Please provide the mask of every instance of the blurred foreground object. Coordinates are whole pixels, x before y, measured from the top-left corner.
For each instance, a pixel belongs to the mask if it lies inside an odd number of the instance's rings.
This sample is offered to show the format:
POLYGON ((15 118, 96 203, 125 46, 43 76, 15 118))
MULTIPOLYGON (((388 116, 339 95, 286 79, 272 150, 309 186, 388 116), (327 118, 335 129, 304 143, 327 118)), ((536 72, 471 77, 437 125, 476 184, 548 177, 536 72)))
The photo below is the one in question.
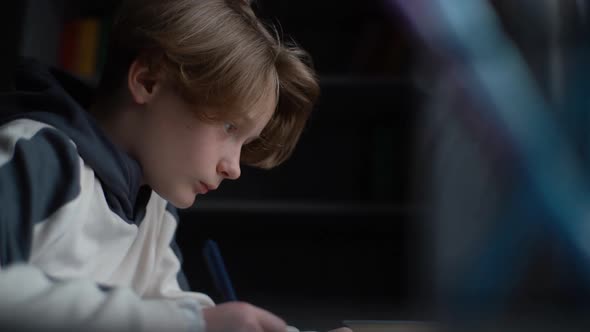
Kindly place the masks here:
POLYGON ((493 329, 506 325, 518 326, 520 330, 587 330, 590 325, 585 317, 590 305, 590 115, 587 91, 590 86, 590 61, 587 1, 559 0, 529 1, 439 0, 392 1, 402 11, 428 50, 421 73, 425 82, 431 81, 429 106, 423 112, 420 155, 425 179, 418 184, 428 194, 430 211, 425 221, 431 225, 433 288, 436 301, 435 309, 442 319, 457 323, 493 329))

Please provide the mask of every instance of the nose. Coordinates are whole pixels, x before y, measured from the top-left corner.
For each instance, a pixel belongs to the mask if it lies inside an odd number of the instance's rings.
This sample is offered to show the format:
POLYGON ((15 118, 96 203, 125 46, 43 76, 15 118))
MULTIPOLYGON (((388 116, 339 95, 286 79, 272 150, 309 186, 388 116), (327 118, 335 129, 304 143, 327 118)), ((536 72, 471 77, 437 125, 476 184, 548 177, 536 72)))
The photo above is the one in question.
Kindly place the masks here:
POLYGON ((235 180, 239 178, 241 174, 239 159, 240 160, 239 156, 236 158, 228 159, 224 159, 220 161, 217 167, 217 172, 225 179, 235 180))

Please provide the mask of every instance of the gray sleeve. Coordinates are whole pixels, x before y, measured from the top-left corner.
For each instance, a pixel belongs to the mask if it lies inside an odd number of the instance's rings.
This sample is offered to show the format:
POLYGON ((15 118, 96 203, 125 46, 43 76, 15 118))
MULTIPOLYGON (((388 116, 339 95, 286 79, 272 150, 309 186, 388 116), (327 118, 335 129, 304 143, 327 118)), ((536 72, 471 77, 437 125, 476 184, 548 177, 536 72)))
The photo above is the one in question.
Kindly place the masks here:
POLYGON ((0 131, 0 203, 2 207, 0 211, 0 261, 3 266, 16 262, 26 261, 29 257, 32 238, 32 229, 35 224, 44 220, 61 206, 74 199, 80 193, 80 182, 79 159, 75 147, 64 135, 52 128, 43 128, 27 135, 26 130, 17 126, 9 127, 4 126, 0 131))

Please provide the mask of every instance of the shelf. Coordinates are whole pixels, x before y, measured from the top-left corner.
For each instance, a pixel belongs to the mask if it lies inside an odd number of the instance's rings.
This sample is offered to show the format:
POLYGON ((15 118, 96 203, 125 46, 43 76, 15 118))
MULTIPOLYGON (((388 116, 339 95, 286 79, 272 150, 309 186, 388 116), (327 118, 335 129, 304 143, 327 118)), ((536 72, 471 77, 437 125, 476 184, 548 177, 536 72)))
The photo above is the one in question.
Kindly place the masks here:
POLYGON ((402 77, 397 76, 377 75, 331 75, 328 74, 320 76, 319 80, 321 85, 328 86, 391 86, 408 86, 408 80, 402 77))
POLYGON ((196 204, 187 211, 193 212, 209 212, 242 213, 269 214, 284 213, 303 215, 312 215, 317 216, 338 214, 372 216, 370 215, 387 216, 416 215, 422 210, 418 207, 411 207, 407 206, 368 202, 369 203, 355 202, 325 202, 319 203, 315 202, 293 201, 251 200, 234 200, 200 201, 198 197, 196 204))

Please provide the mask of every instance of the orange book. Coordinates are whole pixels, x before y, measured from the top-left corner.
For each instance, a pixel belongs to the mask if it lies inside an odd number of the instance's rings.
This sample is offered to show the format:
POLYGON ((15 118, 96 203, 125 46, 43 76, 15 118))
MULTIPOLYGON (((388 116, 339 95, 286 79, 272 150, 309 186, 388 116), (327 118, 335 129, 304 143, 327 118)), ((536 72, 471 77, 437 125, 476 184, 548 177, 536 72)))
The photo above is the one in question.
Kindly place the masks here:
POLYGON ((98 54, 97 54, 99 45, 100 23, 98 18, 85 18, 80 20, 78 34, 78 50, 75 73, 83 77, 90 78, 94 78, 97 74, 96 70, 98 54))

